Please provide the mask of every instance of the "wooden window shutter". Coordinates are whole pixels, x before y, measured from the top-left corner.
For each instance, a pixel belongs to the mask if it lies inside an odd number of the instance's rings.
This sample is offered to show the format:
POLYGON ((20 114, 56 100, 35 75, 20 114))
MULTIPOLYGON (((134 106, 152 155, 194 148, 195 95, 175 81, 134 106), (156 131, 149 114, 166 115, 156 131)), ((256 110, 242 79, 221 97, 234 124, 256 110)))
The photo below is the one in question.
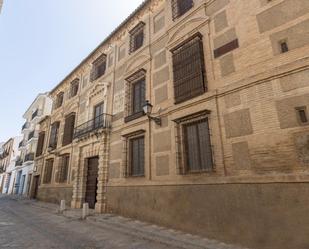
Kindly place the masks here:
POLYGON ((51 183, 53 169, 53 165, 54 161, 52 158, 51 160, 47 160, 45 166, 44 176, 43 183, 46 184, 51 183))
POLYGON ((206 91, 206 79, 204 59, 203 46, 202 40, 199 34, 192 39, 187 42, 183 45, 177 48, 172 51, 173 55, 173 65, 174 85, 175 103, 177 104, 202 94, 206 91))
POLYGON ((65 120, 65 124, 63 138, 63 146, 67 145, 71 143, 72 143, 73 139, 74 132, 75 120, 75 114, 71 114, 67 116, 65 120))
POLYGON ((71 155, 63 155, 60 160, 60 165, 58 166, 60 166, 58 170, 59 178, 59 183, 63 183, 67 181, 68 177, 69 160, 70 156, 71 155))
POLYGON ((41 155, 42 155, 43 151, 44 144, 45 138, 45 132, 41 132, 39 135, 39 137, 37 146, 36 155, 37 157, 41 155))
POLYGON ((60 124, 60 122, 56 122, 52 124, 50 137, 49 146, 50 147, 54 149, 57 147, 58 135, 59 128, 60 124))

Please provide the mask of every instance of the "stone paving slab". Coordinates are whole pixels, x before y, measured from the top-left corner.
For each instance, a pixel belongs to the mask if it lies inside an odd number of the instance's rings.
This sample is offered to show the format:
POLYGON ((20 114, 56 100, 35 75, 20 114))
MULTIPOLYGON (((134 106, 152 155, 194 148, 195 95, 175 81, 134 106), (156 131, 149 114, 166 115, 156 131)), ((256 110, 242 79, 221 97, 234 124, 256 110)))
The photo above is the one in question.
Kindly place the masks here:
MULTIPOLYGON (((140 221, 111 214, 96 214, 92 211, 85 221, 85 222, 90 223, 94 226, 112 230, 118 233, 126 234, 130 236, 135 236, 147 240, 159 242, 165 245, 183 249, 246 249, 238 246, 230 245, 213 240, 210 240, 202 237, 185 233, 171 229, 166 228, 140 221)), ((28 205, 32 205, 40 208, 47 209, 54 213, 59 213, 59 205, 34 201, 30 200, 21 199, 19 200, 28 205)), ((68 209, 61 214, 71 220, 82 220, 82 209, 68 209)))

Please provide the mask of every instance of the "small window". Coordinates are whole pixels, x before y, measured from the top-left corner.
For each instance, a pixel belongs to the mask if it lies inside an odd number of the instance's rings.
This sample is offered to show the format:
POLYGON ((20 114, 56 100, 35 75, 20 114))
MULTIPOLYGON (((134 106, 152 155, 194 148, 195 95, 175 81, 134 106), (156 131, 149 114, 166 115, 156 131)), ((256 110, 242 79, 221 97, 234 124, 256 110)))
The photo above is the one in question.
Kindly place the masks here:
POLYGON ((177 19, 178 18, 183 15, 193 7, 193 0, 172 0, 172 12, 173 20, 177 19))
POLYGON ((297 107, 296 109, 298 117, 298 119, 301 125, 302 124, 307 124, 308 122, 307 110, 306 107, 297 107))
POLYGON ((130 152, 129 161, 129 175, 132 176, 136 177, 140 176, 144 176, 144 167, 145 169, 144 163, 145 159, 144 150, 144 137, 138 137, 136 138, 131 138, 129 141, 129 154, 130 152))
POLYGON ((44 184, 50 184, 52 179, 52 175, 53 169, 54 160, 52 159, 48 160, 47 160, 45 164, 44 174, 43 181, 44 184))
POLYGON ((71 98, 76 96, 78 92, 79 88, 79 79, 75 79, 71 84, 70 91, 70 96, 71 98))
POLYGON ((91 81, 93 81, 99 78, 105 74, 106 68, 107 58, 105 54, 102 54, 98 59, 93 62, 93 65, 91 73, 91 81))
POLYGON ((138 25, 129 32, 130 34, 130 53, 132 53, 134 52, 143 46, 144 40, 144 29, 145 23, 141 22, 138 25))
POLYGON ((64 98, 64 94, 65 93, 61 92, 57 95, 56 100, 55 109, 60 108, 62 106, 64 98))
POLYGON ((280 45, 281 53, 285 53, 289 51, 288 45, 287 41, 280 41, 280 45))

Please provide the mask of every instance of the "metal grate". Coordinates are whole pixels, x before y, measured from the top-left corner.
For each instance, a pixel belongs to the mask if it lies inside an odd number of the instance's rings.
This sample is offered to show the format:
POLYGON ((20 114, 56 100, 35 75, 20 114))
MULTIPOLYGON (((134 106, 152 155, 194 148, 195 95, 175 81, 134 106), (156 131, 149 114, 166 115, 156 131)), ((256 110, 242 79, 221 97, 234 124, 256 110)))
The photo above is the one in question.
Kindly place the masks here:
POLYGON ((175 103, 177 104, 185 101, 202 94, 208 89, 206 85, 207 81, 205 70, 204 58, 202 38, 199 33, 192 38, 176 48, 172 50, 173 56, 173 65, 174 87, 175 103))
POLYGON ((141 22, 135 26, 129 33, 130 33, 130 48, 129 52, 132 53, 142 47, 144 42, 144 29, 145 23, 143 22, 141 22))
POLYGON ((43 148, 45 139, 45 132, 40 132, 38 141, 36 153, 36 157, 40 156, 40 154, 41 156, 43 152, 43 148))
POLYGON ((107 58, 106 54, 102 54, 100 57, 93 62, 92 70, 90 76, 90 81, 94 81, 96 80, 105 74, 106 68, 107 58))
POLYGON ((205 172, 211 172, 215 171, 215 168, 213 158, 213 148, 211 142, 211 135, 209 127, 209 119, 207 116, 209 112, 203 112, 196 115, 192 115, 192 117, 186 117, 182 119, 175 120, 176 136, 176 148, 177 170, 178 174, 194 173, 205 172))
POLYGON ((112 115, 106 114, 101 114, 93 119, 79 126, 74 129, 74 139, 79 138, 80 138, 89 134, 92 132, 94 132, 99 129, 107 129, 111 128, 112 115))
POLYGON ((53 168, 54 160, 52 159, 48 160, 47 160, 45 164, 44 174, 43 181, 44 184, 48 184, 51 183, 52 177, 53 168))
POLYGON ((173 20, 175 20, 186 13, 188 11, 193 7, 193 0, 172 0, 172 14, 173 20))

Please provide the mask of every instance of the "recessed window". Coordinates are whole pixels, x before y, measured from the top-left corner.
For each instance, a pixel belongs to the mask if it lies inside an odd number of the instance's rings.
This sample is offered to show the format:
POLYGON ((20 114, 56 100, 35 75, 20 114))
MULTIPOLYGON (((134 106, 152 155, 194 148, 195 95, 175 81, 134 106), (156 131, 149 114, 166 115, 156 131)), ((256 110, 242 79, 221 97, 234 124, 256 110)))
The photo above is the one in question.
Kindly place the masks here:
POLYGON ((126 78, 127 83, 127 87, 128 97, 126 101, 127 103, 126 108, 127 106, 127 117, 125 118, 125 122, 128 122, 135 119, 144 116, 143 107, 146 101, 146 80, 145 76, 146 72, 145 70, 140 70, 132 76, 127 79, 126 78))
POLYGON ((70 159, 70 155, 68 154, 61 156, 59 161, 58 176, 58 181, 59 183, 63 183, 67 182, 68 178, 69 163, 70 159))
POLYGON ((70 96, 71 98, 76 96, 78 92, 79 88, 79 79, 75 79, 72 83, 71 81, 70 94, 70 96))
POLYGON ((91 81, 93 81, 99 78, 104 75, 106 70, 107 58, 105 54, 103 54, 97 59, 93 62, 93 64, 91 74, 91 81))
POLYGON ((62 145, 65 146, 72 143, 74 134, 75 120, 76 114, 74 113, 72 113, 65 117, 65 123, 63 137, 62 145))
POLYGON ((308 123, 307 108, 305 107, 297 107, 296 110, 298 117, 299 122, 302 124, 306 124, 308 123))
POLYGON ((285 53, 289 51, 288 45, 287 41, 280 41, 280 47, 281 53, 285 53))
POLYGON ((177 165, 178 173, 182 174, 204 172, 214 172, 214 167, 211 140, 208 115, 209 116, 210 111, 205 111, 200 113, 195 114, 175 120, 177 129, 176 131, 178 139, 177 140, 177 165))
POLYGON ((193 7, 193 0, 172 0, 172 12, 173 20, 177 19, 178 18, 183 15, 193 7))
POLYGON ((56 98, 55 109, 60 108, 62 106, 64 99, 64 94, 65 93, 62 92, 58 93, 58 94, 56 98))
POLYGON ((54 149, 58 148, 57 147, 58 136, 60 124, 60 122, 56 122, 52 124, 51 129, 49 143, 49 148, 54 149))
POLYGON ((47 160, 45 164, 44 174, 43 181, 44 184, 50 184, 52 179, 52 175, 53 169, 54 160, 52 159, 48 160, 47 160))
POLYGON ((144 171, 145 165, 144 167, 145 157, 144 152, 145 148, 144 143, 144 136, 141 137, 133 138, 132 137, 129 141, 129 154, 130 152, 129 161, 129 175, 132 176, 144 176, 144 171))
POLYGON ((130 53, 132 53, 134 52, 143 46, 144 40, 144 29, 145 23, 141 22, 136 26, 129 32, 130 34, 130 53))
POLYGON ((207 89, 206 83, 207 83, 204 60, 203 44, 201 35, 197 34, 197 35, 185 42, 179 46, 172 50, 173 69, 174 87, 174 91, 175 103, 177 104, 193 98, 204 93, 207 89))

